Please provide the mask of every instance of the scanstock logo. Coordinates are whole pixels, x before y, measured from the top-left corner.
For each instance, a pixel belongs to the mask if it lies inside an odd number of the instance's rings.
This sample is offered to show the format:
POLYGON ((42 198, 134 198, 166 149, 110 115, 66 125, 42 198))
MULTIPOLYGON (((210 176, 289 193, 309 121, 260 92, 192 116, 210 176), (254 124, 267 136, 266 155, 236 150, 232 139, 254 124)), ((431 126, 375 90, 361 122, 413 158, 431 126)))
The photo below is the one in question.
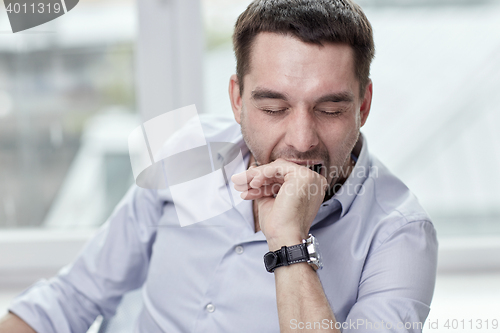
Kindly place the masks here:
POLYGON ((63 15, 75 7, 80 0, 4 0, 4 3, 13 33, 14 33, 38 26, 55 19, 63 15))
POLYGON ((131 164, 136 184, 140 187, 148 189, 169 189, 176 210, 180 225, 185 226, 204 221, 228 211, 243 201, 239 194, 234 188, 230 178, 234 174, 246 171, 241 150, 237 144, 229 142, 207 142, 195 105, 191 105, 165 113, 146 122, 131 132, 128 141, 131 164))

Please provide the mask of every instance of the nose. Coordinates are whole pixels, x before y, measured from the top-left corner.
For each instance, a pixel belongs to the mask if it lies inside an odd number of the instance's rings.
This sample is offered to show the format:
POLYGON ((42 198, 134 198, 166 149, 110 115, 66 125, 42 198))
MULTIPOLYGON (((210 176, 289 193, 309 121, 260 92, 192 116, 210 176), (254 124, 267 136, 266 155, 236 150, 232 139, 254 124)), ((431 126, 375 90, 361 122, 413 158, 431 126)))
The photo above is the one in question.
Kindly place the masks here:
POLYGON ((319 142, 314 114, 309 109, 303 108, 294 110, 287 118, 287 130, 285 138, 285 143, 289 146, 300 152, 306 152, 317 146, 319 142))

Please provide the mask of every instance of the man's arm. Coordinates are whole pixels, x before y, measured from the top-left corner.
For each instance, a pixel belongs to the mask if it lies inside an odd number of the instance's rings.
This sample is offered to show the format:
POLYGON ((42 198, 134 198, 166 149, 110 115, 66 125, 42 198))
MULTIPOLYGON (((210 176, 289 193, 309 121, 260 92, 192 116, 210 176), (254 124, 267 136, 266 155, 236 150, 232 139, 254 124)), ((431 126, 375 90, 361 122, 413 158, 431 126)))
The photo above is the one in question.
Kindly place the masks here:
MULTIPOLYGON (((236 189, 243 192, 242 197, 248 200, 255 200, 258 207, 258 219, 260 227, 266 237, 270 251, 275 251, 284 246, 291 246, 299 244, 307 237, 311 225, 323 200, 327 183, 325 178, 319 174, 305 167, 278 158, 275 162, 258 167, 252 167, 246 172, 233 176, 232 180, 236 189)), ((276 268, 275 272, 277 304, 281 332, 295 332, 301 328, 302 323, 328 323, 328 327, 322 326, 317 329, 322 332, 339 332, 335 328, 335 318, 328 302, 317 273, 306 262, 276 268)))
POLYGON ((378 246, 374 245, 364 263, 363 271, 360 279, 357 300, 347 316, 346 323, 359 323, 354 326, 349 325, 343 332, 369 333, 374 331, 373 327, 378 326, 383 332, 402 332, 421 333, 429 312, 435 284, 437 263, 438 244, 435 230, 431 222, 427 219, 408 221, 402 218, 396 218, 391 222, 392 230, 385 238, 380 240, 378 246))
POLYGON ((0 321, 0 333, 37 333, 31 327, 20 318, 14 314, 9 312, 8 314, 3 317, 0 321))
POLYGON ((297 328, 301 327, 299 323, 320 323, 321 332, 339 332, 334 329, 336 320, 328 302, 317 274, 306 262, 282 267, 275 270, 276 292, 277 298, 278 312, 281 332, 297 332, 297 328))
MULTIPOLYGON (((65 333, 86 332, 97 316, 102 314, 106 319, 113 315, 122 297, 126 292, 140 287, 145 280, 156 232, 156 226, 162 212, 162 199, 158 197, 157 191, 141 189, 134 186, 116 208, 107 222, 86 245, 74 262, 61 270, 54 278, 39 281, 14 299, 8 309, 36 331, 65 333)), ((8 319, 9 324, 15 323, 15 319, 8 319)))

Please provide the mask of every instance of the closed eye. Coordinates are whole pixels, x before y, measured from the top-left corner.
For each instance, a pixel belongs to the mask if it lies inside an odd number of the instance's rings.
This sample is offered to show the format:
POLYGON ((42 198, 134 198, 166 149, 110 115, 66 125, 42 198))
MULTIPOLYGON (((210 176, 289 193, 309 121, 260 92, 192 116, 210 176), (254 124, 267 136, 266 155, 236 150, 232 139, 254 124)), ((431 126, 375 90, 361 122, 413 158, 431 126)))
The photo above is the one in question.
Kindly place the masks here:
POLYGON ((330 111, 326 111, 318 110, 320 113, 330 116, 338 116, 344 112, 342 111, 333 111, 335 112, 330 111))
POLYGON ((286 111, 287 110, 289 109, 287 108, 283 108, 281 109, 260 109, 263 111, 269 114, 273 115, 277 115, 282 113, 286 111))

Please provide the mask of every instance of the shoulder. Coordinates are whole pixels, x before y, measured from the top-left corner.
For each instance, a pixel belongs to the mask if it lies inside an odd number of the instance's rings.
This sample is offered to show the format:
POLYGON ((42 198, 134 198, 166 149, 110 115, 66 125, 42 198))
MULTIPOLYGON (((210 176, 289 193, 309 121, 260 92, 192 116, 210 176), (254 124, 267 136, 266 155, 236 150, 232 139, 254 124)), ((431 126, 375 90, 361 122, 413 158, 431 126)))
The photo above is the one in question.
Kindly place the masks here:
POLYGON ((363 188, 366 190, 365 195, 360 204, 368 205, 370 208, 370 213, 365 226, 371 233, 374 238, 375 245, 383 243, 396 234, 403 231, 415 233, 415 230, 420 230, 419 237, 429 237, 434 239, 436 236, 433 224, 429 215, 420 203, 414 193, 396 176, 381 162, 374 156, 370 154, 370 169, 363 188))
POLYGON ((202 130, 203 135, 207 141, 228 140, 237 138, 241 133, 240 125, 230 116, 225 116, 210 114, 201 114, 190 119, 181 127, 180 127, 172 137, 173 140, 193 140, 193 135, 202 130))
POLYGON ((234 117, 230 116, 219 115, 209 114, 201 114, 199 118, 207 141, 232 141, 236 139, 241 136, 241 128, 239 124, 235 121, 234 117))
POLYGON ((372 154, 371 173, 370 175, 373 179, 374 189, 374 198, 381 210, 388 214, 396 214, 401 216, 408 222, 419 220, 426 220, 430 221, 429 215, 421 205, 418 199, 410 189, 381 162, 372 154))

